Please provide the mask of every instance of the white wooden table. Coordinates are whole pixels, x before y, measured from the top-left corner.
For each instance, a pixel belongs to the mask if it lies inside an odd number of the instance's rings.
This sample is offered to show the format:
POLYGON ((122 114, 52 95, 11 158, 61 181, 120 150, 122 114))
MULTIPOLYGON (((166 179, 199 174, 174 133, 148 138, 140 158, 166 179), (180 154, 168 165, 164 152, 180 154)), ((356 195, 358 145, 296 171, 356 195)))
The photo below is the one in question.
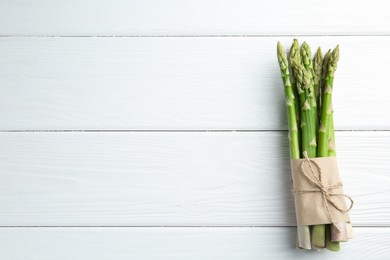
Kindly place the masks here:
POLYGON ((356 1, 308 1, 202 0, 192 1, 170 0, 112 0, 108 1, 80 0, 57 1, 49 0, 22 1, 0 0, 0 260, 91 259, 333 259, 390 259, 390 82, 390 6, 386 0, 356 1), (335 80, 334 99, 337 148, 340 169, 346 192, 356 200, 351 214, 356 238, 342 246, 341 253, 295 251, 295 218, 292 203, 283 91, 276 58, 276 41, 289 46, 293 38, 327 49, 341 44, 341 58, 335 80))

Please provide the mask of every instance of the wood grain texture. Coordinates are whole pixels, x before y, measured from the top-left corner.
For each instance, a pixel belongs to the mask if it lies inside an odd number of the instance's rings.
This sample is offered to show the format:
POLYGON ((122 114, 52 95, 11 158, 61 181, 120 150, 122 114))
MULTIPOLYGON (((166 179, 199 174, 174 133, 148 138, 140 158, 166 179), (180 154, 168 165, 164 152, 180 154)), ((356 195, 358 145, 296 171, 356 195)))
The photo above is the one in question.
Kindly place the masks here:
POLYGON ((0 8, 0 259, 12 260, 119 259, 250 259, 390 259, 390 221, 390 161, 390 109, 388 80, 390 35, 390 9, 386 0, 327 1, 317 2, 306 0, 289 1, 221 0, 212 1, 150 0, 141 1, 45 0, 22 1, 1 0, 0 8), (341 44, 341 58, 335 81, 334 101, 337 130, 383 130, 387 131, 337 132, 337 146, 340 170, 346 191, 356 203, 351 215, 356 238, 343 246, 340 254, 297 251, 294 247, 296 234, 291 188, 286 132, 286 119, 282 86, 276 61, 275 46, 278 39, 288 48, 293 38, 284 36, 293 36, 309 42, 314 47, 321 45, 325 49, 341 44), (254 132, 205 132, 209 130, 267 130, 254 132), (23 132, 27 130, 56 130, 60 132, 23 132), (72 130, 108 130, 104 131, 71 132, 72 130), (146 130, 125 132, 111 130, 146 130))
MULTIPOLYGON (((292 37, 277 37, 167 38, 0 38, 0 130, 61 129, 254 129, 278 130, 287 128, 283 89, 276 58, 275 48, 277 39, 290 46, 292 37)), ((320 44, 324 49, 341 44, 341 59, 336 75, 334 92, 335 124, 338 129, 390 130, 390 126, 387 77, 389 68, 390 52, 384 51, 390 44, 390 37, 304 37, 314 48, 320 44)))
MULTIPOLYGON (((148 226, 205 226, 254 226, 295 225, 295 216, 290 191, 291 187, 286 132, 236 133, 179 133, 175 132, 157 133, 0 133, 0 225, 55 226, 103 225, 148 226)), ((337 140, 340 171, 345 185, 345 192, 353 197, 356 205, 351 214, 354 225, 373 226, 390 225, 390 203, 388 199, 390 192, 389 163, 390 151, 390 132, 337 132, 337 140)))
POLYGON ((260 228, 37 228, 0 228, 0 240, 2 247, 0 254, 1 259, 14 260, 18 259, 29 260, 49 260, 53 259, 60 260, 70 259, 77 260, 92 259, 96 260, 127 259, 214 259, 239 260, 278 259, 290 259, 349 260, 362 259, 379 260, 388 259, 390 252, 388 245, 390 238, 390 228, 355 228, 355 238, 347 243, 342 243, 342 250, 337 254, 324 250, 320 252, 297 251, 294 247, 295 239, 295 229, 279 227, 265 228, 260 228))
POLYGON ((79 36, 142 35, 290 35, 302 34, 309 35, 356 34, 390 34, 390 11, 386 0, 373 0, 369 2, 364 0, 348 1, 341 1, 333 0, 317 2, 306 0, 291 1, 287 0, 262 1, 250 0, 219 0, 215 1, 201 0, 193 1, 170 0, 166 1, 152 0, 137 1, 117 0, 96 2, 92 0, 70 0, 66 1, 36 0, 27 2, 23 1, 3 0, 0 4, 0 34, 7 35, 75 35, 79 36))

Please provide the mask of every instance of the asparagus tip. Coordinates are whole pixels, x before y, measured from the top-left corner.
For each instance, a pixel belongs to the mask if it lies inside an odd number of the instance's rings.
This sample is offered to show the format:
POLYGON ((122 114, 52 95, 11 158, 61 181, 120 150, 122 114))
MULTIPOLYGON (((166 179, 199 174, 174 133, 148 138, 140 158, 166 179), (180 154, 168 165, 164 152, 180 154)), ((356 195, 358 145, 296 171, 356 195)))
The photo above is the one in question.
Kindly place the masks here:
POLYGON ((323 56, 322 53, 322 51, 320 47, 318 47, 317 51, 314 57, 314 60, 317 62, 321 61, 323 56))
POLYGON ((339 50, 339 46, 338 44, 332 52, 332 56, 335 62, 337 62, 339 58, 340 53, 339 50))
POLYGON ((322 53, 321 47, 318 47, 317 51, 317 55, 321 57, 323 56, 322 53))
POLYGON ((277 44, 277 49, 278 55, 279 55, 284 52, 284 48, 280 41, 278 41, 277 44))

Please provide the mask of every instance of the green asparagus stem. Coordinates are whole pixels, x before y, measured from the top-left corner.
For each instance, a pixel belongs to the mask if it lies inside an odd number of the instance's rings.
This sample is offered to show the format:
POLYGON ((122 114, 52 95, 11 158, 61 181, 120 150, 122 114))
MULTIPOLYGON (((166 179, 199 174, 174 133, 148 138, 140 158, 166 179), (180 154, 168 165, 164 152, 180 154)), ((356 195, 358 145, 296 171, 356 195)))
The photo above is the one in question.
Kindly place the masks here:
MULTIPOLYGON (((298 102, 294 96, 290 80, 287 58, 286 54, 283 47, 279 41, 277 47, 277 55, 284 86, 284 90, 286 99, 286 106, 287 112, 289 133, 289 137, 290 155, 291 159, 300 159, 299 140, 299 135, 296 117, 295 104, 293 104, 298 102)), ((309 227, 307 226, 298 226, 298 247, 311 250, 311 243, 309 227)))
MULTIPOLYGON (((294 39, 291 48, 290 47, 289 57, 290 67, 289 65, 290 78, 294 96, 296 102, 294 102, 295 107, 296 115, 297 126, 300 126, 301 121, 300 117, 299 101, 299 97, 296 80, 295 79, 292 66, 291 65, 291 59, 293 59, 297 54, 299 57, 299 44, 297 39, 294 39)), ((300 152, 301 150, 301 132, 299 127, 298 127, 299 146, 300 152)))
POLYGON ((298 109, 297 110, 299 115, 300 113, 300 109, 302 103, 303 106, 304 98, 303 96, 301 99, 301 97, 303 93, 302 86, 296 81, 296 77, 297 73, 295 70, 293 63, 294 61, 298 63, 299 64, 301 64, 301 60, 299 44, 297 40, 298 39, 294 39, 293 44, 291 47, 290 52, 290 57, 289 57, 291 69, 293 73, 295 81, 296 87, 296 91, 298 95, 298 100, 299 100, 298 105, 298 109))
POLYGON ((310 92, 307 94, 307 99, 311 107, 310 113, 312 113, 311 118, 313 119, 316 130, 315 133, 317 137, 318 122, 317 97, 317 89, 314 82, 314 74, 312 60, 312 56, 310 46, 305 42, 304 41, 301 48, 301 52, 302 62, 304 66, 305 67, 310 79, 310 87, 306 88, 308 89, 306 90, 310 92))
POLYGON ((314 89, 316 100, 318 113, 318 117, 320 116, 319 114, 321 110, 320 109, 320 99, 321 79, 322 73, 323 57, 322 52, 320 47, 318 48, 313 60, 313 71, 314 85, 314 89))
POLYGON ((332 225, 329 224, 325 225, 326 233, 325 231, 326 239, 326 248, 331 251, 338 252, 336 251, 340 251, 340 244, 339 242, 335 242, 331 241, 331 226, 332 225))
POLYGON ((302 64, 300 64, 295 58, 292 62, 297 83, 298 89, 301 90, 300 97, 301 121, 302 143, 302 153, 307 152, 309 158, 316 157, 316 133, 314 121, 314 115, 312 112, 313 88, 310 81, 310 75, 302 64))
POLYGON ((288 66, 287 57, 283 47, 279 41, 277 45, 277 50, 278 60, 280 68, 283 81, 286 100, 286 104, 288 120, 289 133, 290 151, 290 155, 291 159, 299 159, 300 157, 298 134, 298 130, 296 118, 295 103, 297 102, 293 93, 290 78, 288 66))
POLYGON ((318 157, 324 157, 328 156, 328 132, 329 122, 331 111, 332 90, 333 84, 334 74, 337 68, 337 64, 339 57, 339 47, 337 46, 332 52, 329 58, 329 62, 327 65, 327 70, 325 79, 324 84, 322 96, 322 105, 320 123, 319 136, 318 153, 318 157))
POLYGON ((329 121, 328 130, 328 155, 329 157, 336 156, 335 138, 334 125, 333 116, 334 112, 332 103, 331 102, 330 109, 329 121))
POLYGON ((327 67, 329 63, 329 58, 331 54, 331 50, 329 49, 325 55, 323 59, 322 66, 321 77, 320 84, 319 88, 320 87, 320 107, 321 108, 319 111, 319 118, 321 117, 322 103, 322 95, 324 91, 325 81, 326 76, 327 72, 327 67))
MULTIPOLYGON (((320 123, 319 131, 318 150, 317 157, 324 157, 328 156, 328 141, 329 132, 328 134, 329 126, 329 122, 331 111, 332 90, 333 84, 334 74, 337 68, 337 64, 339 57, 339 46, 337 46, 332 52, 329 57, 326 69, 327 69, 325 78, 324 83, 322 95, 322 103, 320 123)), ((312 235, 312 242, 315 247, 325 247, 325 225, 317 225, 313 226, 312 235)))

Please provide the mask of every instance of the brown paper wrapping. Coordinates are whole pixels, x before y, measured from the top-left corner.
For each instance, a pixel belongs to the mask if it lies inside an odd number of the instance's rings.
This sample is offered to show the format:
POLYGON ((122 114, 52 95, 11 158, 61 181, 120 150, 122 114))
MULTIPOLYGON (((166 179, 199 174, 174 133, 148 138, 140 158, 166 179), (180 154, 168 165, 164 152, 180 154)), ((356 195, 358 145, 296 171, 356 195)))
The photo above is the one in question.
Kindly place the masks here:
POLYGON ((341 182, 338 171, 336 157, 323 157, 321 158, 309 158, 297 160, 291 160, 291 165, 293 184, 293 191, 295 204, 297 223, 300 225, 310 225, 325 224, 341 222, 350 222, 350 220, 348 212, 352 206, 353 202, 349 196, 344 195, 341 182), (347 208, 345 200, 346 196, 351 202, 351 206, 347 208))

